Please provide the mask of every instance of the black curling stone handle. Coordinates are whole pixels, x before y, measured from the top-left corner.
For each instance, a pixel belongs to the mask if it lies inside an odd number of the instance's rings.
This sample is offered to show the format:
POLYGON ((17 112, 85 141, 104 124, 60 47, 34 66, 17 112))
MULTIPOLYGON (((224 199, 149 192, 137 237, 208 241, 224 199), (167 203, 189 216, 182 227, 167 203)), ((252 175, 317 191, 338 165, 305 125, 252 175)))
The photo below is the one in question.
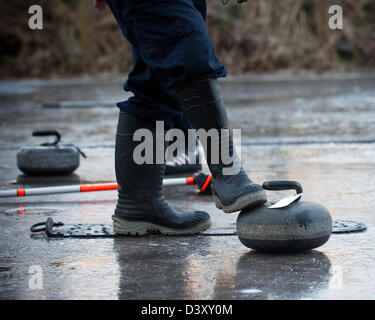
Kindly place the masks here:
POLYGON ((262 184, 262 187, 267 190, 275 191, 286 190, 291 190, 291 189, 295 190, 297 194, 303 192, 303 190, 302 186, 299 182, 295 181, 278 180, 274 181, 267 181, 262 184))

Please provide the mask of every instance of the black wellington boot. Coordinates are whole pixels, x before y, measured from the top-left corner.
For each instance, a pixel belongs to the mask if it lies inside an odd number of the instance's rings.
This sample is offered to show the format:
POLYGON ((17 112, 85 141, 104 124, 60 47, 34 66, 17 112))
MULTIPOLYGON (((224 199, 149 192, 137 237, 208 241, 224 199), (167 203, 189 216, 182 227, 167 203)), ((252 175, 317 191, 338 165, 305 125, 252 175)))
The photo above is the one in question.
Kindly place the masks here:
POLYGON ((213 183, 212 187, 214 199, 217 207, 227 213, 237 211, 260 204, 265 203, 267 200, 265 191, 261 186, 252 182, 243 169, 241 162, 234 149, 232 133, 229 129, 228 120, 222 97, 220 88, 217 79, 204 79, 183 84, 176 88, 177 94, 187 117, 194 129, 203 129, 207 131, 211 129, 217 129, 219 132, 218 137, 216 142, 219 147, 216 151, 218 155, 212 154, 211 146, 215 139, 207 139, 207 143, 202 143, 205 150, 208 165, 213 177, 213 183), (231 162, 224 164, 221 155, 221 143, 226 142, 227 151, 225 152, 232 158, 231 162), (221 129, 225 129, 226 135, 222 136, 220 133, 221 129), (213 160, 215 156, 215 163, 213 160))
POLYGON ((211 225, 210 217, 206 212, 198 211, 183 213, 175 212, 168 204, 163 196, 162 185, 164 170, 164 164, 156 164, 155 158, 156 148, 155 122, 146 121, 134 117, 124 112, 120 112, 116 138, 115 161, 116 178, 119 185, 118 197, 118 201, 113 218, 113 225, 115 233, 126 235, 143 235, 149 233, 161 233, 167 235, 181 235, 198 233, 208 229, 211 225), (153 159, 152 164, 138 164, 134 161, 133 154, 134 150, 141 142, 133 141, 133 135, 137 129, 148 129, 152 133, 152 142, 148 147, 153 148, 153 159))

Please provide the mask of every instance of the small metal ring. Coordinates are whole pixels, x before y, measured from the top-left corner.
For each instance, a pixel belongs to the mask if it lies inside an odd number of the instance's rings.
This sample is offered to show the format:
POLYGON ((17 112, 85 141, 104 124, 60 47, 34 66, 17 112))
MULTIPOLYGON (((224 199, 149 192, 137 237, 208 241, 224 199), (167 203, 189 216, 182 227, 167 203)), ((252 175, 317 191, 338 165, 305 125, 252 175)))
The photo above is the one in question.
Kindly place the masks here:
POLYGON ((62 226, 65 224, 61 222, 57 222, 55 223, 52 218, 48 218, 46 222, 43 222, 37 223, 31 226, 30 230, 33 234, 34 233, 45 231, 48 236, 51 237, 58 235, 58 236, 61 234, 54 234, 52 231, 53 227, 56 226, 62 226), (37 227, 42 227, 40 228, 37 227))
POLYGON ((31 226, 30 230, 32 233, 41 232, 46 230, 46 222, 39 222, 41 223, 37 223, 31 226), (42 228, 37 228, 41 226, 45 226, 42 228))

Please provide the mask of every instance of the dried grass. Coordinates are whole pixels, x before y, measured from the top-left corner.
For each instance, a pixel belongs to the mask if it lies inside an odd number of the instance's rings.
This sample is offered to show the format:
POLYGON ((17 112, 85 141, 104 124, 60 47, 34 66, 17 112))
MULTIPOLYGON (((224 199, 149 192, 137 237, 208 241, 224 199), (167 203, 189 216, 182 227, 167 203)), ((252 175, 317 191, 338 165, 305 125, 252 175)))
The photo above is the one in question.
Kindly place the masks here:
MULTIPOLYGON (((232 0, 224 7, 219 0, 208 0, 208 28, 218 56, 232 74, 252 72, 264 72, 287 69, 324 71, 339 70, 350 70, 360 67, 375 67, 375 0, 252 0, 240 6, 232 0), (328 8, 330 4, 341 4, 344 9, 344 31, 333 31, 328 28, 328 8), (352 59, 344 59, 338 55, 336 43, 344 35, 356 51, 352 59)), ((27 11, 32 1, 17 0, 3 4, 0 16, 0 77, 48 77, 79 74, 125 73, 130 70, 132 62, 131 48, 125 40, 109 10, 102 12, 95 11, 92 6, 92 0, 42 0, 38 1, 44 10, 44 31, 31 31, 27 26, 28 16, 27 11)))

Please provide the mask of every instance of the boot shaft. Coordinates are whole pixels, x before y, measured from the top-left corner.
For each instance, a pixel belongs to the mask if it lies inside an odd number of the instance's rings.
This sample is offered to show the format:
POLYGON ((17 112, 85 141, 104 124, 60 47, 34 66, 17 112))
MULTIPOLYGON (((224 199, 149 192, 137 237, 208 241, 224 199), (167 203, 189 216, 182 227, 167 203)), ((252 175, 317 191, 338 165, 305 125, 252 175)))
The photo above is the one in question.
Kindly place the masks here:
POLYGON ((147 201, 152 198, 162 196, 162 182, 164 171, 164 164, 157 164, 154 158, 148 163, 141 164, 137 158, 136 149, 142 146, 148 153, 151 149, 154 156, 157 147, 155 129, 155 123, 136 118, 122 111, 119 116, 116 138, 115 155, 115 166, 116 176, 119 186, 119 193, 125 193, 132 197, 135 201, 142 202, 147 201), (151 136, 143 141, 135 141, 135 133, 139 130, 145 130, 149 130, 151 136))
POLYGON ((197 129, 201 128, 207 131, 211 129, 229 129, 228 119, 224 104, 223 102, 221 89, 217 79, 204 79, 186 83, 176 88, 177 94, 183 109, 186 114, 188 119, 193 127, 197 129))
POLYGON ((202 144, 205 151, 207 162, 214 178, 223 173, 223 168, 229 168, 233 167, 233 172, 241 171, 241 164, 239 159, 235 152, 233 144, 233 135, 232 131, 229 127, 229 123, 222 97, 221 89, 216 79, 205 79, 203 80, 198 80, 180 85, 176 90, 179 99, 185 113, 193 128, 197 129, 199 138, 199 129, 205 130, 208 138, 204 139, 200 138, 202 144), (223 157, 227 160, 229 157, 232 161, 223 161, 223 157))
POLYGON ((141 164, 136 161, 134 153, 136 149, 144 142, 136 141, 135 136, 138 129, 148 129, 151 136, 151 140, 148 145, 144 144, 145 148, 153 148, 153 154, 156 154, 157 140, 156 126, 151 122, 140 120, 124 112, 120 113, 116 138, 115 165, 117 181, 119 186, 118 195, 118 201, 113 218, 115 232, 122 234, 137 234, 142 235, 148 233, 160 232, 164 234, 188 234, 197 233, 207 229, 211 224, 209 215, 204 212, 199 212, 177 213, 168 205, 163 195, 162 185, 164 170, 164 164, 159 164, 155 161, 141 164))

